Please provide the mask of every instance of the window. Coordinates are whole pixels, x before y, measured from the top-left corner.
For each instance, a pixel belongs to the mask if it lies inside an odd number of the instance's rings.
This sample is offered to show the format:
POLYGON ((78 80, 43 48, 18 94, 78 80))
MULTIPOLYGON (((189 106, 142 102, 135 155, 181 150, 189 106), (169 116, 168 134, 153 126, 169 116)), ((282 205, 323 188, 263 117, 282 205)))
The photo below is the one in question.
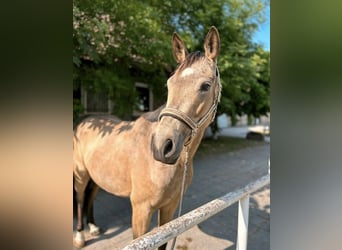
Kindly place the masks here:
POLYGON ((153 100, 152 92, 148 85, 143 83, 137 83, 135 84, 137 93, 137 97, 134 109, 133 116, 138 116, 145 112, 151 111, 152 110, 153 100))

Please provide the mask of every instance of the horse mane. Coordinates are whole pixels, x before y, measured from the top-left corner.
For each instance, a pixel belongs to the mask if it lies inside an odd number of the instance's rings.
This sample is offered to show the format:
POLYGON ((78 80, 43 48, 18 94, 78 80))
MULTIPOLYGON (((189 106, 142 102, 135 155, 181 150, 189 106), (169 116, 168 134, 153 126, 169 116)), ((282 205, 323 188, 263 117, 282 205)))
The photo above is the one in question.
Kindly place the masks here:
POLYGON ((159 107, 159 108, 155 110, 150 112, 144 113, 141 117, 149 121, 150 122, 157 122, 158 120, 159 115, 163 108, 164 109, 166 105, 166 104, 163 105, 159 107))
POLYGON ((180 71, 185 69, 185 68, 189 67, 195 62, 202 58, 204 58, 205 54, 204 53, 199 51, 195 51, 188 54, 185 60, 181 63, 177 69, 178 70, 180 71))

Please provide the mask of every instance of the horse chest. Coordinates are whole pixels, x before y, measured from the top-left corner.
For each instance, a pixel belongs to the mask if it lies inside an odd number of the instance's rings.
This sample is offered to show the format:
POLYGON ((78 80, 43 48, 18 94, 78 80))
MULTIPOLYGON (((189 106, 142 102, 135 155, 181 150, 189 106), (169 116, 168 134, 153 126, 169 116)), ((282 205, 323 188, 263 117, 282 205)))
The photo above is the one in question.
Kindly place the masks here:
MULTIPOLYGON (((175 198, 175 197, 180 195, 183 178, 184 168, 179 166, 163 166, 156 168, 151 174, 150 172, 151 181, 154 187, 154 192, 155 204, 160 204, 167 203, 175 198)), ((189 168, 187 172, 186 179, 186 187, 190 183, 192 176, 192 169, 189 168)))
POLYGON ((170 188, 171 188, 176 185, 180 180, 181 182, 181 176, 180 172, 177 168, 177 166, 171 166, 173 167, 161 165, 154 168, 150 173, 151 182, 158 188, 164 190, 170 188))

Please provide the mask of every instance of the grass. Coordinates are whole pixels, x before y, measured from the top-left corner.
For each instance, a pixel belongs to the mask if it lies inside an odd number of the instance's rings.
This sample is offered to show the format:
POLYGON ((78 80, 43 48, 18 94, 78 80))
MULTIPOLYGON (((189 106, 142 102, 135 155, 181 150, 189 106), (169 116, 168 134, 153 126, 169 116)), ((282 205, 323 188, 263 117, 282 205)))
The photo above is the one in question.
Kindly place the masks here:
POLYGON ((197 151, 196 156, 197 157, 205 156, 211 154, 225 153, 234 151, 248 147, 258 146, 260 145, 264 145, 268 142, 261 141, 257 141, 249 140, 243 138, 225 137, 220 137, 216 140, 209 138, 203 139, 197 151))

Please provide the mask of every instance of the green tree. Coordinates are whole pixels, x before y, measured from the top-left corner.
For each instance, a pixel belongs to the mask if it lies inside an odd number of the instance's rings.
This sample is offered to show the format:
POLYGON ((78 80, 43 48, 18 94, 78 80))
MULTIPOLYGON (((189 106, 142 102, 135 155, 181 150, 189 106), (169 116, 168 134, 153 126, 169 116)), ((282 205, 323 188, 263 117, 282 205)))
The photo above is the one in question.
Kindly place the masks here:
POLYGON ((149 82, 157 93, 163 88, 167 70, 171 70, 170 63, 172 59, 172 54, 170 50, 170 33, 162 32, 163 26, 155 9, 148 4, 140 1, 126 0, 105 1, 99 0, 92 1, 74 1, 73 8, 73 40, 74 90, 81 85, 96 92, 105 91, 115 104, 115 114, 121 117, 132 112, 133 106, 136 96, 134 82, 139 81, 149 82))

